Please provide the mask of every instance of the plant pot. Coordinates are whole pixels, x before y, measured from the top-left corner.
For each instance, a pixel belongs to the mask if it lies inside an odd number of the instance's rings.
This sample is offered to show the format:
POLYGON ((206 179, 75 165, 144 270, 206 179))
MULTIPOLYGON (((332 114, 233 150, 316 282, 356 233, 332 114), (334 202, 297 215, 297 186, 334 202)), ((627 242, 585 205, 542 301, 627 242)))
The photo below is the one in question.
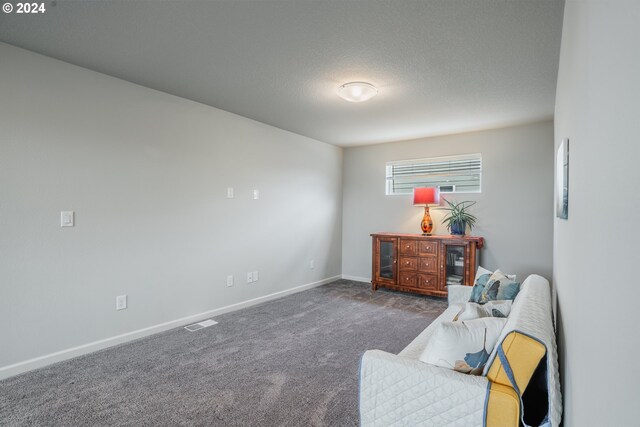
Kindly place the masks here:
POLYGON ((450 231, 452 235, 457 235, 464 236, 466 231, 466 223, 464 222, 451 222, 450 227, 450 231))

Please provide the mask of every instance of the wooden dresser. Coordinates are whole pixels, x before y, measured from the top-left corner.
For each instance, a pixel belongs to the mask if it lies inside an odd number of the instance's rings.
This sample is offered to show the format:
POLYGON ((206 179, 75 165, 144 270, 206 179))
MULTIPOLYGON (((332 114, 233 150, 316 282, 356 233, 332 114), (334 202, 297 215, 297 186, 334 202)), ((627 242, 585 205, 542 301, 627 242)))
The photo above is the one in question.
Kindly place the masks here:
POLYGON ((470 236, 424 236, 420 234, 377 233, 372 235, 372 288, 375 292, 380 286, 394 290, 410 292, 434 296, 447 297, 447 285, 452 284, 472 286, 478 263, 478 249, 482 248, 484 241, 482 237, 470 236))

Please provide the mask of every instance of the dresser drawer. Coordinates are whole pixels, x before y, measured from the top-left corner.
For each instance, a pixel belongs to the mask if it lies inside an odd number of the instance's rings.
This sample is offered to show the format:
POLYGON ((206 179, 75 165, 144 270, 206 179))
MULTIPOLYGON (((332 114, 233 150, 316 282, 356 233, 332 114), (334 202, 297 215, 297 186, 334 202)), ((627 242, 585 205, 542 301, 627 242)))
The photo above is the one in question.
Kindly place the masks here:
POLYGON ((418 242, 414 240, 410 240, 402 239, 400 241, 400 253, 404 255, 415 255, 417 254, 417 250, 418 242))
POLYGON ((424 289, 436 289, 438 286, 438 276, 430 274, 417 274, 417 287, 424 289))
POLYGON ((407 257, 401 256, 400 259, 400 270, 403 271, 413 271, 417 270, 418 266, 418 258, 414 257, 407 257))
POLYGON ((418 268, 421 272, 432 273, 436 273, 437 271, 437 259, 434 255, 430 257, 420 257, 419 260, 418 264, 418 268))
POLYGON ((418 278, 416 274, 414 273, 400 273, 399 278, 399 284, 400 286, 404 286, 417 287, 418 282, 418 278))
POLYGON ((437 252, 438 243, 437 242, 429 241, 422 241, 420 242, 419 243, 419 254, 434 254, 434 256, 437 252))

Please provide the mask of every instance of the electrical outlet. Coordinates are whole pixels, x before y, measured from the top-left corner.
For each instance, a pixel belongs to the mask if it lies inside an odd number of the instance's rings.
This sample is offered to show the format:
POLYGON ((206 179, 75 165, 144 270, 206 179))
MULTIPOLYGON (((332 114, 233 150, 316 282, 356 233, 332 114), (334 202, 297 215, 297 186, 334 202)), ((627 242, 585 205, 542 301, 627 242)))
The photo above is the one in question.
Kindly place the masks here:
POLYGON ((227 190, 227 198, 232 199, 230 198, 234 198, 234 188, 232 187, 228 187, 227 190))
POLYGON ((258 280, 258 271, 254 271, 253 274, 253 282, 257 282, 258 280))
POLYGON ((259 191, 258 189, 254 189, 253 192, 253 198, 254 200, 258 200, 259 198, 259 191))
POLYGON ((247 283, 252 283, 253 281, 253 274, 252 272, 248 272, 247 275, 247 283))
POLYGON ((229 287, 233 286, 234 282, 234 278, 233 275, 228 275, 226 281, 226 286, 229 287))
POLYGON ((116 297, 116 310, 123 310, 127 308, 127 295, 121 295, 116 297))
POLYGON ((315 260, 311 259, 313 260, 310 260, 309 265, 309 269, 314 269, 315 267, 315 260))

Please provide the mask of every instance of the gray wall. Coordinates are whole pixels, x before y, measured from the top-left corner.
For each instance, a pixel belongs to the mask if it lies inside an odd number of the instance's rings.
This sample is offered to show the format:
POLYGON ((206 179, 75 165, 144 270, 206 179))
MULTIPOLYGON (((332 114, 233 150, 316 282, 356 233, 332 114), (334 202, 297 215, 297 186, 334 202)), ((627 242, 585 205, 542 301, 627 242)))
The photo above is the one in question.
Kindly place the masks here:
POLYGON ((559 339, 566 426, 638 426, 637 402, 640 371, 636 368, 640 346, 637 326, 640 291, 635 269, 640 263, 640 231, 637 224, 640 213, 640 199, 637 186, 640 181, 639 159, 640 111, 640 57, 638 53, 640 37, 640 2, 627 0, 603 1, 568 0, 565 5, 564 22, 556 102, 555 139, 557 147, 562 138, 570 138, 569 195, 569 220, 556 219, 554 226, 554 282, 557 287, 559 339))
POLYGON ((0 43, 0 290, 0 367, 328 278, 341 274, 342 149, 190 101, 139 86, 0 43), (60 228, 60 210, 76 211, 76 228, 60 228), (129 294, 129 309, 115 312, 115 295, 129 294), (259 282, 246 284, 246 271, 259 270, 259 282), (236 199, 226 199, 226 187, 235 186, 236 199), (235 287, 226 288, 226 275, 235 274, 235 287), (252 189, 260 189, 260 200, 252 200, 252 189), (309 259, 315 259, 315 269, 309 269, 309 259))
MULTIPOLYGON (((444 196, 452 200, 475 200, 478 204, 471 209, 478 216, 478 227, 473 230, 474 235, 482 236, 487 240, 480 257, 481 265, 491 269, 500 268, 507 272, 517 274, 522 279, 533 272, 551 278, 552 266, 553 157, 553 125, 551 121, 522 126, 345 149, 344 156, 343 225, 343 275, 366 279, 371 277, 371 233, 381 231, 421 233, 420 224, 424 209, 412 206, 412 195, 385 196, 385 163, 389 161, 481 152, 483 162, 482 193, 444 196)), ((431 209, 436 234, 448 234, 447 228, 439 222, 445 212, 431 209)))

